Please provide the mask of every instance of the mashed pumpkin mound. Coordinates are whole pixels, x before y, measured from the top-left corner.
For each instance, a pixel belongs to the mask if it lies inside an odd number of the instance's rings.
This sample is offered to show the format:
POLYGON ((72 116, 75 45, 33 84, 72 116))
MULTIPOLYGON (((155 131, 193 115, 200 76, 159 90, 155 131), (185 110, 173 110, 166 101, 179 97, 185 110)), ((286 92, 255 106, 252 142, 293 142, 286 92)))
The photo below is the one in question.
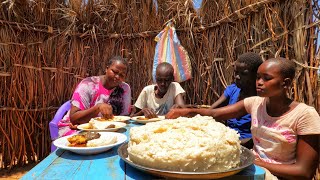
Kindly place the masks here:
POLYGON ((143 126, 130 128, 130 137, 128 149, 129 159, 133 162, 140 165, 152 168, 175 171, 199 172, 206 171, 224 171, 239 166, 240 162, 240 145, 239 136, 235 130, 227 127, 221 123, 217 122, 211 117, 197 115, 196 117, 190 118, 181 117, 175 120, 166 120, 157 122, 149 123, 143 126))

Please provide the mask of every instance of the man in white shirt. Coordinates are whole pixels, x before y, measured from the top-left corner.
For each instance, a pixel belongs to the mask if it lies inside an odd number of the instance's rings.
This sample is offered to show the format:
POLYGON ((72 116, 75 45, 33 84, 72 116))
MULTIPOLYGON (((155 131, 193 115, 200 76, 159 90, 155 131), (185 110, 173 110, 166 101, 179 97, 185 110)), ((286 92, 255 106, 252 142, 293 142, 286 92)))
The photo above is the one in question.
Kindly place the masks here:
POLYGON ((185 92, 178 82, 174 82, 174 70, 172 65, 166 62, 159 64, 156 69, 156 84, 147 86, 143 89, 134 105, 134 109, 131 115, 134 116, 144 115, 147 118, 154 118, 158 115, 163 115, 167 114, 172 106, 175 105, 183 106, 185 104, 183 96, 185 92))

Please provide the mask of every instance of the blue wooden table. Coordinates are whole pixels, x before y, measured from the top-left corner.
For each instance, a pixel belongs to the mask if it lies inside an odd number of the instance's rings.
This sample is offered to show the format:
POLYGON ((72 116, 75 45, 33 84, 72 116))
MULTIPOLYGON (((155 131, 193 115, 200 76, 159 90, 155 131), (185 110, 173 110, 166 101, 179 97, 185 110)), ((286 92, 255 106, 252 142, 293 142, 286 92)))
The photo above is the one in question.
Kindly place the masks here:
MULTIPOLYGON (((32 169, 26 174, 22 178, 22 180, 37 179, 41 180, 54 179, 66 179, 70 180, 75 179, 110 179, 114 180, 149 179, 162 179, 151 175, 138 170, 125 163, 118 155, 117 151, 118 147, 115 147, 110 150, 106 152, 95 155, 79 155, 65 150, 59 149, 53 152, 32 169)), ((235 175, 225 178, 220 179, 223 180, 245 180, 249 179, 260 180, 264 180, 264 176, 265 172, 260 166, 252 165, 235 175)), ((129 123, 126 129, 119 131, 128 135, 130 127, 137 126, 137 125, 133 123, 129 123)))

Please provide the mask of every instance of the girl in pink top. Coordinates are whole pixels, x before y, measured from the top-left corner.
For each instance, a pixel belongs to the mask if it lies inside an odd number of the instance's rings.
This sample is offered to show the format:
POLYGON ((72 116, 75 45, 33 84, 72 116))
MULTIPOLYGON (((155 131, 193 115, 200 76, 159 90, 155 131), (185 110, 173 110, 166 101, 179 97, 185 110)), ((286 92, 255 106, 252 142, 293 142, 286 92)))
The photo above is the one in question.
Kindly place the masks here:
POLYGON ((312 179, 317 169, 319 154, 318 146, 320 130, 320 117, 314 108, 305 104, 294 101, 287 97, 287 92, 291 84, 295 74, 295 63, 283 58, 274 58, 266 61, 258 67, 256 84, 257 96, 247 98, 232 105, 216 109, 173 109, 167 114, 166 118, 175 118, 181 116, 191 116, 197 114, 213 116, 216 120, 223 120, 242 116, 247 113, 251 113, 252 121, 251 131, 254 143, 253 149, 256 159, 254 163, 267 169, 275 176, 287 179, 312 179))
POLYGON ((129 115, 130 111, 131 101, 131 90, 129 85, 123 82, 125 80, 127 72, 127 64, 126 60, 118 56, 113 58, 108 62, 105 75, 99 76, 88 77, 81 81, 75 90, 72 97, 72 106, 70 110, 58 124, 59 128, 59 136, 64 136, 69 135, 75 133, 76 130, 70 130, 75 125, 86 123, 93 117, 102 116, 106 118, 112 118, 113 115, 129 115))

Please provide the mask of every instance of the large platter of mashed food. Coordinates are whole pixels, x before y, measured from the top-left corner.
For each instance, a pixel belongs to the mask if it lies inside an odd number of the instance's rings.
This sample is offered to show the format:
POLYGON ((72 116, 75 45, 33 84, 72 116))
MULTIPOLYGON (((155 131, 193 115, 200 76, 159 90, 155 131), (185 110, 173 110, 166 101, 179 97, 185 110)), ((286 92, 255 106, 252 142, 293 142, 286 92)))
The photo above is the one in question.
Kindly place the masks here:
POLYGON ((211 178, 219 178, 232 175, 253 164, 254 157, 251 151, 240 145, 239 134, 234 130, 221 123, 217 122, 211 117, 198 115, 192 118, 181 117, 175 120, 160 121, 151 123, 138 127, 132 127, 130 130, 129 142, 120 146, 117 152, 123 160, 135 168, 160 176, 178 178, 194 178, 198 179, 211 178))

